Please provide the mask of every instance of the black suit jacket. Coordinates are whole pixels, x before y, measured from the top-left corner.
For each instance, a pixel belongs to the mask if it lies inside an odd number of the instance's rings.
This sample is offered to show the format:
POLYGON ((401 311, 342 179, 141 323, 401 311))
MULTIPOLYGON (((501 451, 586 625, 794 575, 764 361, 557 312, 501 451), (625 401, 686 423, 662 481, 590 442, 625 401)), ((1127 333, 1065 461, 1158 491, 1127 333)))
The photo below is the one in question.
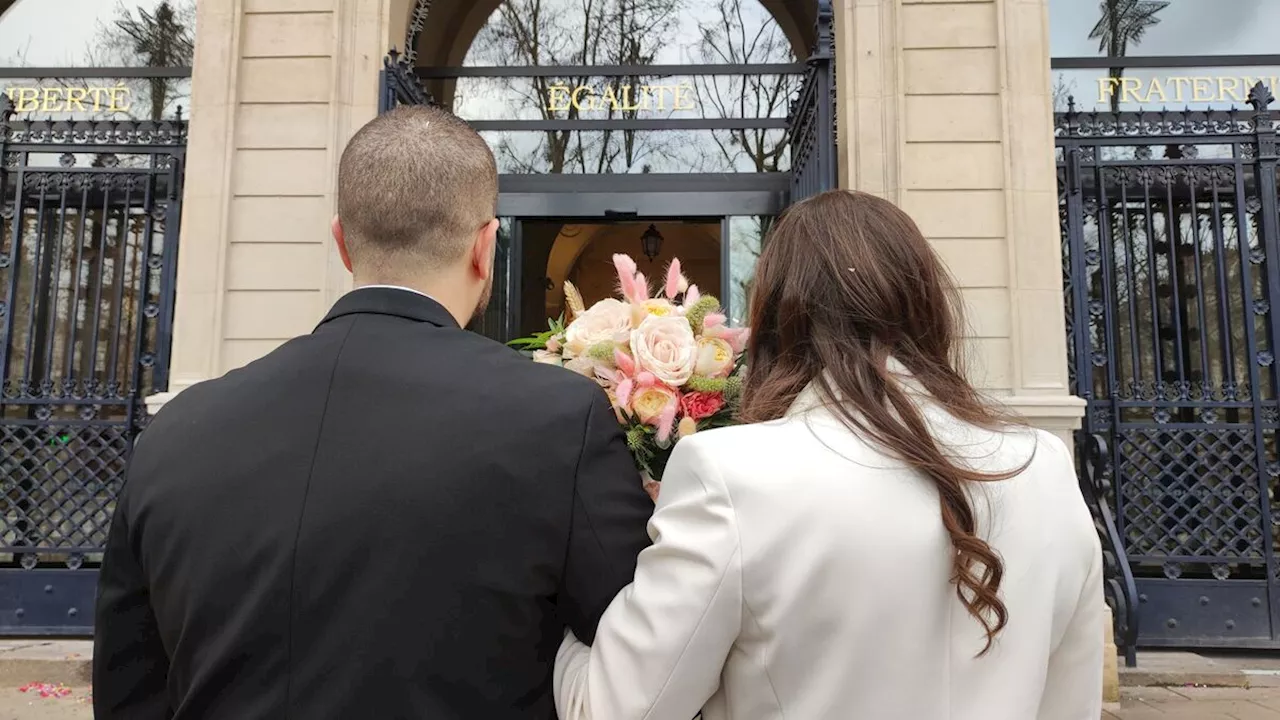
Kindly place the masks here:
POLYGON ((136 444, 101 568, 94 663, 94 700, 97 720, 337 720, 544 720, 555 716, 550 686, 554 657, 567 626, 588 641, 613 596, 631 580, 652 509, 606 396, 592 381, 562 369, 533 363, 498 343, 460 329, 441 305, 408 291, 370 288, 345 295, 313 334, 293 340, 258 362, 182 392, 158 414, 136 444))

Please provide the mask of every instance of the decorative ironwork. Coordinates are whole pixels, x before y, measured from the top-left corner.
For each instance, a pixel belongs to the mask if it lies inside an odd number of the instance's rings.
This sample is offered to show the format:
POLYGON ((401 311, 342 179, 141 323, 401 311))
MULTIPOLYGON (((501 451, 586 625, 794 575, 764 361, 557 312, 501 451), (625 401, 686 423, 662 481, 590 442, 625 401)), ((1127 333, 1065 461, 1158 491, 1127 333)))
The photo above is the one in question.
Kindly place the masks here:
POLYGON ((421 34, 426 26, 426 22, 431 9, 432 0, 415 0, 406 32, 404 58, 411 67, 416 63, 418 46, 421 34))
POLYGON ((174 283, 187 124, 180 120, 160 122, 57 122, 12 120, 12 102, 0 96, 0 326, 0 581, 7 589, 0 601, 0 633, 83 634, 91 629, 96 571, 129 451, 147 419, 143 398, 167 388, 174 283))
POLYGON ((1117 647, 1123 652, 1128 666, 1136 666, 1136 644, 1138 633, 1137 591, 1126 553, 1111 510, 1115 497, 1114 478, 1111 465, 1112 456, 1105 436, 1099 433, 1080 436, 1077 451, 1079 455, 1080 478, 1082 493, 1091 510, 1102 547, 1105 577, 1104 594, 1107 604, 1112 610, 1117 647))
POLYGON ((1084 479, 1105 544, 1118 560, 1108 563, 1108 599, 1116 613, 1116 638, 1120 645, 1280 647, 1276 484, 1280 378, 1275 357, 1280 321, 1273 308, 1280 299, 1280 202, 1277 197, 1277 120, 1268 109, 1272 95, 1261 82, 1249 95, 1250 110, 1079 113, 1073 103, 1057 117, 1057 155, 1070 380, 1073 391, 1089 403, 1081 435, 1084 479))
POLYGON ((789 140, 791 144, 792 172, 791 202, 795 202, 838 186, 837 169, 834 63, 834 13, 830 0, 820 0, 818 4, 815 47, 807 62, 808 68, 804 83, 790 110, 789 127, 789 140))
POLYGON ((403 56, 393 48, 384 59, 384 67, 380 74, 380 84, 379 113, 384 113, 400 105, 421 105, 434 104, 433 98, 423 87, 414 70, 411 56, 407 54, 403 56))

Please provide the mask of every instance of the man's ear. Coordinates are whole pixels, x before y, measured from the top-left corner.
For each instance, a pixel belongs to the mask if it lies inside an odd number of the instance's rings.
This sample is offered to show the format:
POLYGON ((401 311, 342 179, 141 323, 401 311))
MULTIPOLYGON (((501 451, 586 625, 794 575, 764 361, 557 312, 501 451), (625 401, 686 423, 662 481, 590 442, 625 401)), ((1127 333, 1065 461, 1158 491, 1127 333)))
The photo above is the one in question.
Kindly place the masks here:
POLYGON ((489 278, 493 270, 496 249, 497 233, 499 226, 499 219, 493 219, 478 231, 475 243, 473 245, 471 262, 474 270, 480 278, 489 278))
POLYGON ((353 272, 352 265, 341 221, 339 216, 335 215, 332 220, 331 225, 331 232, 335 242, 342 261, 344 265, 349 272, 353 272))

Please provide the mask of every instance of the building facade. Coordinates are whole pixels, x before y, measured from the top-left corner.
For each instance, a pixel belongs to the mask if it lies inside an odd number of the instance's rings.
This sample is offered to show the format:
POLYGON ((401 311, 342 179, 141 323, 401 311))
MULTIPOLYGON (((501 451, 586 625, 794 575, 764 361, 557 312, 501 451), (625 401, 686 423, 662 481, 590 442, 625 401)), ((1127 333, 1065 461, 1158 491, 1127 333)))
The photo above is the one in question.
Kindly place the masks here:
MULTIPOLYGON (((770 219, 794 199, 837 184, 886 196, 910 211, 956 275, 967 306, 973 377, 1035 424, 1066 435, 1078 424, 1084 404, 1068 392, 1046 9, 1044 0, 702 0, 613 3, 591 16, 571 2, 424 0, 202 0, 194 8, 189 41, 169 43, 155 3, 142 3, 151 15, 121 46, 153 48, 143 62, 107 59, 53 83, 43 69, 83 62, 20 58, 7 62, 12 190, 19 171, 54 184, 76 172, 108 173, 105 149, 131 156, 147 178, 114 225, 106 209, 96 225, 90 205, 123 202, 109 188, 86 199, 78 231, 102 238, 102 260, 46 252, 75 271, 0 275, 15 290, 7 330, 6 378, 17 391, 4 401, 17 497, 13 581, 45 587, 29 573, 47 570, 80 579, 105 526, 111 491, 80 481, 83 475, 118 475, 132 435, 152 412, 185 388, 245 364, 310 328, 350 285, 329 236, 338 157, 349 136, 388 103, 410 101, 421 91, 472 121, 492 142, 502 167, 503 263, 495 305, 478 330, 502 339, 534 329, 559 310, 561 281, 573 278, 588 295, 604 295, 610 287, 602 258, 619 249, 658 265, 675 255, 741 319, 755 256, 770 219), (72 449, 109 414, 114 435, 84 446, 84 456, 111 455, 110 471, 44 441, 53 427, 72 449), (89 276, 135 310, 88 321, 89 276), (115 123, 109 149, 101 135, 56 132, 57 122, 115 123), (49 483, 74 486, 61 508, 49 483), (29 527, 65 526, 56 542, 29 527), (113 85, 125 65, 145 65, 133 76, 113 85), (396 87, 407 67, 417 90, 396 87), (155 55, 156 46, 176 48, 169 63, 155 55), (127 270, 133 257, 154 274, 127 270), (122 328, 111 343, 98 327, 122 328), (181 56, 194 46, 185 76, 181 56)), ((62 616, 84 601, 84 586, 68 580, 67 599, 7 620, 7 627, 83 628, 62 616)), ((51 199, 22 198, 7 246, 20 262, 14 238, 36 228, 51 199)), ((0 36, 35 11, 34 2, 17 0, 0 21, 0 36)), ((78 211, 58 200, 63 222, 78 211)))
POLYGON ((657 268, 674 257, 742 323, 756 257, 772 217, 797 199, 836 185, 880 194, 907 209, 946 261, 966 302, 971 377, 1031 422, 1077 442, 1082 480, 1108 554, 1108 592, 1121 645, 1273 647, 1280 643, 1280 571, 1275 550, 1277 386, 1271 299, 1280 293, 1280 215, 1277 211, 1275 122, 1267 111, 1280 74, 1280 56, 1266 55, 1269 8, 1261 2, 1076 0, 642 0, 588 4, 551 0, 135 0, 117 12, 83 0, 69 12, 30 0, 0 0, 0 76, 9 102, 0 142, 0 379, 0 468, 8 494, 0 546, 0 581, 16 589, 0 603, 0 631, 85 633, 94 566, 132 439, 173 394, 245 364, 311 328, 351 285, 329 236, 339 156, 349 136, 377 113, 397 104, 431 102, 450 107, 488 138, 500 164, 501 251, 494 301, 474 330, 504 340, 536 330, 563 310, 562 282, 572 279, 590 302, 611 292, 610 254, 624 251, 657 268))

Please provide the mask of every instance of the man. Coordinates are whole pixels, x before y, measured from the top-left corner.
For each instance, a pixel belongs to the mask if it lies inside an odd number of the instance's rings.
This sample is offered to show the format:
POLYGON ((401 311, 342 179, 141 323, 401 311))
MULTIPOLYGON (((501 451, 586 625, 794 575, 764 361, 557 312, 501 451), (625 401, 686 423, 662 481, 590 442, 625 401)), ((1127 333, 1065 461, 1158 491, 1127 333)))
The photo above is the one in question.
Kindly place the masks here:
POLYGON ((645 527, 652 510, 604 392, 587 378, 527 360, 503 346, 460 328, 484 308, 490 293, 496 242, 497 167, 488 146, 472 129, 443 110, 413 106, 382 115, 357 132, 341 158, 334 238, 358 288, 338 301, 317 329, 244 368, 184 391, 155 418, 135 448, 102 567, 94 664, 95 713, 98 720, 538 719, 555 717, 550 687, 554 657, 567 627, 588 640, 613 595, 632 579, 637 555, 649 543, 645 527))

